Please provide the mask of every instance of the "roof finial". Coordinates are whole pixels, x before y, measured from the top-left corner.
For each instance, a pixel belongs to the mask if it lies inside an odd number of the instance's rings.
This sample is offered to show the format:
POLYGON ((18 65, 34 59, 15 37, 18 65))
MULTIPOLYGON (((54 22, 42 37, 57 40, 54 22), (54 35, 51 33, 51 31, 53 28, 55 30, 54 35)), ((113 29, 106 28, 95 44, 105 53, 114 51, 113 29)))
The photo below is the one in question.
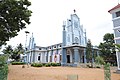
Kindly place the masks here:
POLYGON ((118 0, 118 4, 119 4, 119 0, 118 0))
POLYGON ((75 8, 74 11, 73 9, 74 13, 76 12, 75 8))

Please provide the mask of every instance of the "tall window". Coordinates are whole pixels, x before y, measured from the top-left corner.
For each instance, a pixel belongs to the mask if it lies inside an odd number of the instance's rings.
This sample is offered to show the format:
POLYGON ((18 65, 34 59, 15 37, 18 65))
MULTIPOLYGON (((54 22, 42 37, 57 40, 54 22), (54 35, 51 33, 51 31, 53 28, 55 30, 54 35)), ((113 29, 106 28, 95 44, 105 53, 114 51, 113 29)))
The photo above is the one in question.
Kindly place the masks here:
POLYGON ((120 15, 120 11, 116 12, 116 17, 119 17, 120 15))
POLYGON ((78 37, 75 37, 75 43, 79 43, 79 41, 78 37))
POLYGON ((39 62, 40 60, 40 55, 39 53, 38 60, 39 62))

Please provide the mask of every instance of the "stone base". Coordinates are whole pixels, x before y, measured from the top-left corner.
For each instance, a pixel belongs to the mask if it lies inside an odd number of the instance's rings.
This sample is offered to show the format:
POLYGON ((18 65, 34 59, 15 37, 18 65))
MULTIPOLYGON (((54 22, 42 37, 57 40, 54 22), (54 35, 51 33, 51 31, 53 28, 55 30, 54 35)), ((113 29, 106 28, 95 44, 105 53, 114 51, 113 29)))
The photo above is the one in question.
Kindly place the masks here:
POLYGON ((116 73, 120 74, 120 70, 116 70, 116 73))
POLYGON ((66 63, 61 63, 61 66, 67 66, 66 63))

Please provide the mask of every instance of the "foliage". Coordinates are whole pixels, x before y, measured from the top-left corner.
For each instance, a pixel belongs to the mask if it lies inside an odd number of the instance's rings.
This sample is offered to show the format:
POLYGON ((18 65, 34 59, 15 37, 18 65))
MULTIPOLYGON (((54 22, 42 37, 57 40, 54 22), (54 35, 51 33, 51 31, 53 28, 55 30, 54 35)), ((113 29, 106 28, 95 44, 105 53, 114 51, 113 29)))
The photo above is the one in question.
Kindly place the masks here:
POLYGON ((104 76, 105 80, 111 80, 111 75, 110 68, 110 64, 108 63, 104 65, 104 76))
POLYGON ((0 0, 0 46, 1 46, 7 42, 5 41, 9 41, 9 39, 18 35, 17 32, 18 32, 23 29, 26 28, 26 26, 25 28, 26 24, 30 24, 30 18, 32 11, 27 8, 32 4, 27 0, 0 0))
POLYGON ((92 50, 93 47, 89 38, 87 43, 86 50, 86 56, 87 62, 90 62, 92 64, 88 67, 92 68, 93 67, 93 63, 92 59, 94 56, 92 50))
POLYGON ((0 56, 0 80, 7 80, 8 70, 8 65, 6 64, 7 58, 7 57, 3 55, 4 56, 0 56))
POLYGON ((95 60, 96 63, 102 65, 106 64, 105 63, 102 57, 98 56, 97 56, 95 60))
POLYGON ((9 45, 6 47, 5 48, 3 51, 4 54, 7 54, 11 59, 11 55, 13 51, 13 50, 11 45, 9 45))
POLYGON ((12 55, 12 59, 14 59, 16 61, 20 61, 20 54, 23 54, 24 50, 22 44, 20 43, 14 50, 12 55))
POLYGON ((40 63, 32 63, 31 66, 36 67, 41 67, 44 66, 40 63))
POLYGON ((86 48, 86 55, 87 61, 91 62, 92 60, 92 45, 90 40, 88 40, 86 48))
POLYGON ((100 54, 101 58, 102 56, 104 60, 106 63, 108 62, 112 64, 116 64, 116 54, 114 42, 114 35, 109 33, 108 33, 104 35, 103 40, 104 42, 99 44, 100 54))
POLYGON ((21 43, 14 49, 13 50, 11 45, 9 45, 6 47, 5 48, 3 51, 3 53, 9 55, 9 58, 14 59, 16 61, 20 61, 20 54, 23 54, 24 50, 22 44, 21 43))
POLYGON ((114 42, 114 35, 109 33, 108 33, 104 35, 103 40, 105 42, 101 43, 100 43, 99 47, 100 51, 100 56, 103 57, 104 61, 107 63, 108 62, 112 64, 116 64, 117 63, 116 60, 116 54, 114 42))
POLYGON ((22 65, 26 63, 22 62, 13 62, 10 64, 15 65, 22 65))
POLYGON ((46 67, 50 67, 51 65, 51 63, 49 63, 45 64, 46 67))
POLYGON ((7 63, 7 56, 3 55, 1 56, 0 57, 0 67, 5 66, 3 65, 7 63))
POLYGON ((114 44, 119 52, 120 52, 120 44, 114 44))
POLYGON ((51 63, 51 66, 60 66, 60 63, 51 63))
POLYGON ((38 66, 36 65, 40 65, 38 64, 43 65, 39 67, 45 66, 46 67, 57 66, 61 66, 61 64, 59 63, 32 63, 31 66, 36 67, 38 66))

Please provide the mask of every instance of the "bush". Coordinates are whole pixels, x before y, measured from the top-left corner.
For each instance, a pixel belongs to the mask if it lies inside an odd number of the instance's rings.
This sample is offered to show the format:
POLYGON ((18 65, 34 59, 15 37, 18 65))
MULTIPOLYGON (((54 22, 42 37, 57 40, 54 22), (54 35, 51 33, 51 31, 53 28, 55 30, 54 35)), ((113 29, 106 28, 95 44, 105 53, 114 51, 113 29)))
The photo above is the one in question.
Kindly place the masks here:
POLYGON ((0 56, 0 80, 7 80, 8 70, 8 66, 6 62, 7 61, 7 57, 5 56, 0 56))
POLYGON ((51 63, 51 66, 61 66, 61 64, 59 63, 51 63))
POLYGON ((96 67, 97 68, 101 68, 98 64, 96 67))
POLYGON ((32 63, 31 66, 36 67, 41 67, 44 66, 40 63, 32 63))
POLYGON ((26 63, 22 62, 13 62, 10 64, 15 65, 22 65, 26 63))
POLYGON ((51 63, 49 63, 45 64, 46 67, 50 67, 51 65, 51 63))
POLYGON ((57 66, 57 63, 51 63, 51 66, 57 66))
POLYGON ((89 64, 85 65, 89 68, 93 68, 93 66, 89 64))
POLYGON ((98 56, 97 56, 95 60, 96 63, 102 65, 106 64, 105 63, 102 57, 98 56))

